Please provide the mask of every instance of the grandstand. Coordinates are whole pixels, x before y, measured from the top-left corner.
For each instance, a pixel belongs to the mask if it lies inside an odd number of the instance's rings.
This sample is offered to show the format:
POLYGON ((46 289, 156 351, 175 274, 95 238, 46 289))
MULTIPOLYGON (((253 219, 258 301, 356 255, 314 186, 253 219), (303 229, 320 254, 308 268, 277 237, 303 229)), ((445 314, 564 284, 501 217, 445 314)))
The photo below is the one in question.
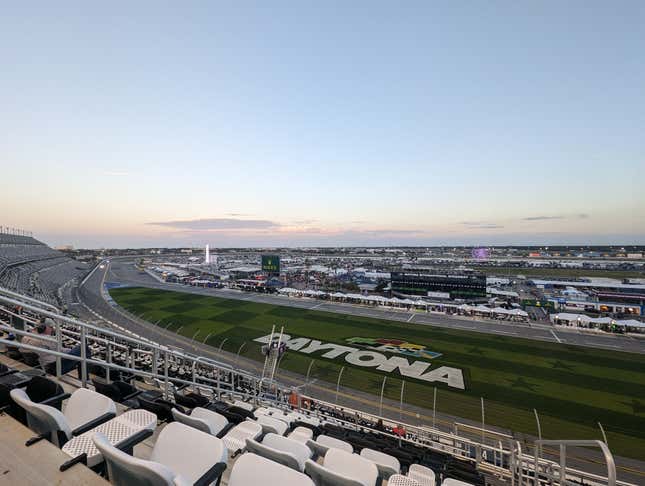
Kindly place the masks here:
POLYGON ((0 233, 0 286, 10 290, 29 295, 45 302, 61 307, 69 302, 69 292, 64 291, 73 283, 89 271, 87 264, 76 261, 53 249, 30 236, 0 233))
POLYGON ((420 486, 548 485, 630 485, 616 479, 615 461, 605 441, 536 440, 531 451, 524 450, 513 438, 482 435, 482 441, 454 432, 407 424, 357 410, 345 409, 224 363, 158 344, 135 334, 95 325, 56 312, 44 303, 0 289, 0 331, 16 336, 0 335, 0 344, 6 348, 0 359, 0 405, 11 417, 0 417, 0 429, 6 454, 0 453, 0 467, 7 471, 4 479, 21 484, 44 484, 26 479, 38 476, 53 484, 100 484, 104 478, 115 484, 219 484, 233 486, 269 485, 420 486), (573 446, 599 447, 605 462, 606 476, 577 470, 567 465, 567 448, 573 446), (39 334, 40 344, 21 340, 44 317, 52 320, 54 334, 39 334), (56 357, 55 372, 47 376, 35 353, 56 357), (61 373, 63 358, 77 362, 78 368, 65 377, 61 373), (557 447, 560 455, 555 462, 543 454, 543 446, 557 447), (61 350, 80 344, 81 356, 71 356, 61 350), (39 459, 19 467, 23 458, 31 456, 37 447, 39 459), (6 464, 9 455, 16 461, 6 464))

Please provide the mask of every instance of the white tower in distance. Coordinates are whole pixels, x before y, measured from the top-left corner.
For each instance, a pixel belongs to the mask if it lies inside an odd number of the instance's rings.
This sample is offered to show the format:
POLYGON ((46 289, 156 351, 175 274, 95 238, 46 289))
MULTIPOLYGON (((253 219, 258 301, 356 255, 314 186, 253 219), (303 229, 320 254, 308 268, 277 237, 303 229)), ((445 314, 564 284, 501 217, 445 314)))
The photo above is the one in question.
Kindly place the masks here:
POLYGON ((205 259, 204 263, 206 264, 210 264, 210 259, 209 246, 210 245, 206 244, 205 249, 205 259))

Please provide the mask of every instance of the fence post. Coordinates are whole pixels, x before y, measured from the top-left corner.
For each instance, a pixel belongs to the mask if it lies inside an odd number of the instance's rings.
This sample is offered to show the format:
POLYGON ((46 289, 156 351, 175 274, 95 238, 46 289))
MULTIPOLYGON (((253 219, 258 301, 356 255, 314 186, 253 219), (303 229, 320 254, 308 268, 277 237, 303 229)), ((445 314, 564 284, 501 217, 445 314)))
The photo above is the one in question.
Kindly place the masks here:
POLYGON ((337 383, 335 399, 335 405, 337 405, 338 399, 339 390, 340 382, 342 375, 343 372, 345 368, 346 367, 342 366, 338 376, 337 383))
POLYGON ((608 443, 606 435, 603 427, 601 423, 599 422, 598 421, 598 425, 601 431, 603 437, 603 441, 604 441, 607 446, 608 444, 608 443))
MULTIPOLYGON (((57 352, 61 353, 62 349, 62 339, 61 324, 57 319, 56 324, 56 328, 57 352)), ((56 356, 56 377, 60 379, 62 372, 62 364, 60 356, 56 356)))
POLYGON ((312 359, 308 367, 304 384, 305 394, 307 394, 307 388, 309 380, 310 373, 315 360, 313 359, 312 359))
MULTIPOLYGON (((541 441, 542 439, 541 423, 540 422, 538 413, 536 409, 534 407, 534 413, 536 421, 538 434, 538 439, 541 441)), ((538 446, 541 450, 541 443, 540 441, 538 446)), ((541 456, 541 452, 540 450, 540 454, 541 456)))
POLYGON ((382 416, 382 410, 383 400, 384 390, 386 383, 387 376, 384 376, 383 379, 380 396, 379 412, 379 416, 382 416))
POLYGON ((86 339, 86 330, 85 326, 81 326, 81 350, 80 355, 82 359, 81 364, 81 377, 82 387, 86 389, 87 383, 87 367, 86 344, 87 346, 86 339))
POLYGON ((246 344, 246 341, 244 341, 239 348, 236 355, 235 363, 235 367, 237 368, 240 355, 241 351, 246 344))
POLYGON ((482 439, 481 441, 483 445, 485 442, 485 418, 484 401, 483 397, 479 397, 481 398, 481 407, 482 427, 482 439))
POLYGON ((168 351, 165 351, 164 354, 164 399, 168 400, 169 396, 169 379, 168 374, 169 366, 168 351))
MULTIPOLYGON (((106 344, 106 359, 108 364, 112 364, 112 355, 111 342, 108 340, 106 344)), ((109 384, 110 382, 110 373, 111 367, 109 366, 107 367, 106 368, 106 379, 109 384)))
POLYGON ((404 392, 405 380, 402 380, 401 386, 400 399, 399 417, 399 421, 402 421, 402 414, 403 400, 404 392))
POLYGON ((437 391, 436 387, 434 387, 433 400, 433 420, 432 424, 433 429, 436 429, 436 407, 437 391))
POLYGON ((221 343, 218 349, 218 352, 221 354, 223 347, 224 343, 226 342, 228 338, 224 338, 221 343))

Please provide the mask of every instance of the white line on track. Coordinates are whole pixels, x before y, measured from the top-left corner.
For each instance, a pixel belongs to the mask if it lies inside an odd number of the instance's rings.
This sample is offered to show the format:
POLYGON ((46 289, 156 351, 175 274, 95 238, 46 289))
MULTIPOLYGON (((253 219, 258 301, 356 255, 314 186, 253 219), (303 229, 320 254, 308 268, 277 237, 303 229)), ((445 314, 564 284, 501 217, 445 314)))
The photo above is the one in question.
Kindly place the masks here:
POLYGON ((477 329, 476 327, 462 326, 457 325, 453 325, 449 327, 452 327, 460 329, 472 330, 477 329))
POLYGON ((410 322, 413 318, 415 315, 416 314, 411 314, 409 318, 408 318, 406 322, 410 322))
POLYGON ((550 331, 551 333, 558 343, 561 343, 561 341, 558 336, 557 336, 553 330, 550 331))
POLYGON ((494 330, 489 331, 491 332, 500 334, 504 334, 517 335, 517 333, 516 332, 506 331, 494 330))
POLYGON ((311 311, 311 309, 315 309, 320 307, 324 304, 323 303, 319 303, 321 304, 318 304, 314 306, 309 308, 311 311))

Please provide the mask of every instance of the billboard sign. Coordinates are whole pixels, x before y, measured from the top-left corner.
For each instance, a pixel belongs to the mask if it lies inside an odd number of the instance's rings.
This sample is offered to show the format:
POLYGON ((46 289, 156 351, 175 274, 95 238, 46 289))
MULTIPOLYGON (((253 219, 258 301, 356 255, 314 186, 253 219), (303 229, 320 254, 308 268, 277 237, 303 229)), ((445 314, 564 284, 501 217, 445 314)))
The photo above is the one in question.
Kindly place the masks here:
POLYGON ((433 298, 446 299, 450 299, 450 293, 446 292, 427 291, 427 297, 433 298))
POLYGON ((262 271, 273 273, 280 273, 280 257, 277 255, 262 255, 261 260, 261 265, 262 271))

